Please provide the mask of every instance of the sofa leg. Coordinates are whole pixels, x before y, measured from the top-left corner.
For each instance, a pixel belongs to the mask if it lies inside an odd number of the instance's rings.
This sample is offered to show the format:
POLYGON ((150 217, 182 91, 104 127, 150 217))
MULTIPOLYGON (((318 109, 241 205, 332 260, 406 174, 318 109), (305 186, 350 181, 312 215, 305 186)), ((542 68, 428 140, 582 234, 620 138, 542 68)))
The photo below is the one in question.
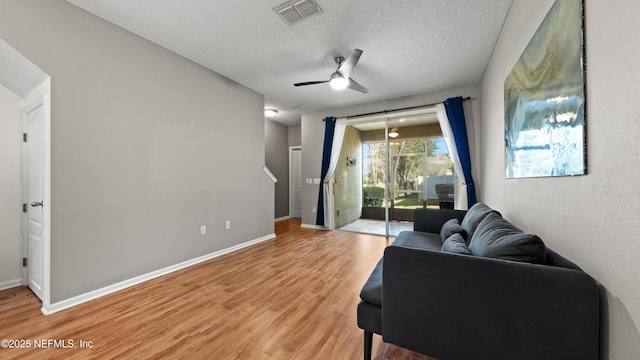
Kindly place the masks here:
POLYGON ((371 360, 372 345, 372 341, 373 333, 365 330, 364 333, 364 360, 371 360))

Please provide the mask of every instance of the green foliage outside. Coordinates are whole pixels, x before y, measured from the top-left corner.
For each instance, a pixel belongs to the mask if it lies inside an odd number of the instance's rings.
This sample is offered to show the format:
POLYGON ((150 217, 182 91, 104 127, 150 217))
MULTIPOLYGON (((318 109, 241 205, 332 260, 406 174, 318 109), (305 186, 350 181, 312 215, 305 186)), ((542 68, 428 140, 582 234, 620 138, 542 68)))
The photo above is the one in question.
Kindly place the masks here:
MULTIPOLYGON (((418 192, 422 190, 422 186, 426 186, 426 179, 430 176, 450 175, 453 171, 453 165, 448 154, 441 155, 437 154, 438 148, 435 139, 428 138, 394 141, 390 142, 389 147, 391 154, 391 177, 393 181, 392 188, 395 195, 394 207, 414 208, 423 206, 422 201, 418 199, 418 192)), ((385 197, 384 184, 386 180, 386 163, 387 159, 385 142, 373 142, 364 144, 368 149, 369 160, 363 171, 363 206, 383 206, 385 197)))
POLYGON ((382 207, 384 199, 385 189, 381 187, 369 187, 365 186, 363 189, 363 206, 370 207, 382 207))
POLYGON ((422 201, 421 201, 414 197, 405 197, 405 198, 398 200, 397 199, 394 203, 394 207, 397 208, 411 208, 422 207, 423 205, 422 201))
MULTIPOLYGON (((437 146, 434 139, 419 139, 415 140, 406 140, 390 143, 389 147, 391 154, 408 154, 408 156, 401 156, 391 157, 394 158, 392 172, 394 174, 395 186, 397 189, 418 190, 418 177, 426 175, 444 175, 446 173, 452 171, 453 167, 447 155, 441 156, 436 155, 437 146), (426 174, 424 172, 423 155, 426 153, 427 160, 426 169, 426 174), (438 161, 442 156, 444 161, 438 161)), ((371 186, 385 182, 386 174, 386 147, 384 142, 366 143, 368 147, 370 160, 368 167, 364 171, 364 181, 371 186)))

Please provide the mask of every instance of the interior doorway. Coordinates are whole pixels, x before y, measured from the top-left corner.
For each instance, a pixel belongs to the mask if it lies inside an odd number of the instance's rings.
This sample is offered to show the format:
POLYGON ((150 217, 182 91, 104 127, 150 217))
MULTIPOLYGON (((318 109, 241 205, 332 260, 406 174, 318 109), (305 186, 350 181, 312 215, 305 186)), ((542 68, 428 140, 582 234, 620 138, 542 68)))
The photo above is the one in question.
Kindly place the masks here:
MULTIPOLYGON (((12 171, 18 170, 17 180, 9 184, 3 182, 2 186, 11 188, 3 189, 20 195, 21 213, 12 202, 16 214, 22 214, 6 226, 16 229, 17 236, 0 236, 0 253, 7 247, 17 243, 22 253, 8 260, 12 269, 10 277, 18 277, 17 281, 0 278, 0 284, 26 285, 42 300, 42 310, 45 314, 50 302, 50 255, 51 183, 50 151, 51 117, 51 78, 37 66, 0 38, 0 56, 3 60, 3 65, 0 71, 0 84, 18 99, 20 111, 9 119, 3 118, 0 121, 11 121, 17 125, 9 136, 16 141, 10 146, 15 147, 15 159, 11 160, 12 171)), ((8 275, 3 271, 0 276, 8 275)), ((0 124, 4 129, 7 124, 0 124)))
POLYGON ((394 237, 402 231, 413 229, 413 211, 417 207, 453 208, 455 175, 449 154, 435 110, 423 109, 421 113, 397 114, 380 119, 368 119, 348 122, 334 177, 334 224, 337 229, 377 234, 394 237))
POLYGON ((44 109, 43 98, 41 97, 23 109, 23 190, 26 200, 23 210, 26 216, 26 222, 24 232, 25 244, 23 266, 26 270, 26 284, 42 301, 43 297, 43 243, 44 229, 46 225, 43 214, 44 200, 43 184, 44 154, 43 136, 44 132, 44 109))
POLYGON ((302 192, 303 188, 302 175, 302 147, 300 146, 289 147, 289 209, 290 209, 289 213, 291 217, 298 218, 302 218, 302 192))

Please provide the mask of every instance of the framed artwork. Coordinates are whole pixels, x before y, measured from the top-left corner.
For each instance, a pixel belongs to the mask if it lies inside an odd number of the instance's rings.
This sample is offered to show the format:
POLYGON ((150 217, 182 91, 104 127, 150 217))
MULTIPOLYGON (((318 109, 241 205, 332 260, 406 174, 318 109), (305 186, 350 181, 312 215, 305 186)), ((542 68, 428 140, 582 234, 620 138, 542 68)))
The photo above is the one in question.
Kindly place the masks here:
POLYGON ((556 0, 506 79, 504 85, 505 113, 505 165, 507 178, 586 175, 586 121, 584 22, 584 0, 556 0))

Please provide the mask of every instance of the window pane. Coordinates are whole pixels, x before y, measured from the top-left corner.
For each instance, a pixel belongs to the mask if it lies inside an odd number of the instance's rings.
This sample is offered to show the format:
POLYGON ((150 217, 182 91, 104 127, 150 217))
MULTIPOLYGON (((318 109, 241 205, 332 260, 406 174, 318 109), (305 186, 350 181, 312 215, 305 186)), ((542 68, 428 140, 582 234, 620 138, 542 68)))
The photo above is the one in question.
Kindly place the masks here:
MULTIPOLYGON (((425 155, 423 151, 422 153, 409 155, 401 154, 394 155, 392 163, 393 175, 392 179, 394 207, 399 208, 411 208, 422 207, 423 195, 423 187, 425 167, 425 155)), ((424 146, 424 141, 421 142, 424 146)))
MULTIPOLYGON (((389 147, 391 152, 390 161, 390 207, 398 209, 412 209, 420 207, 453 208, 454 190, 454 179, 453 166, 443 137, 400 140, 390 140, 389 147)), ((385 142, 369 142, 363 144, 363 207, 385 207, 386 152, 385 142)))
POLYGON ((428 192, 428 204, 442 208, 453 208, 454 194, 454 178, 453 165, 447 148, 443 138, 430 139, 429 151, 427 155, 427 168, 426 172, 428 192))
POLYGON ((368 207, 380 207, 384 206, 385 192, 386 166, 386 150, 385 143, 377 142, 373 143, 363 143, 363 206, 368 207))

